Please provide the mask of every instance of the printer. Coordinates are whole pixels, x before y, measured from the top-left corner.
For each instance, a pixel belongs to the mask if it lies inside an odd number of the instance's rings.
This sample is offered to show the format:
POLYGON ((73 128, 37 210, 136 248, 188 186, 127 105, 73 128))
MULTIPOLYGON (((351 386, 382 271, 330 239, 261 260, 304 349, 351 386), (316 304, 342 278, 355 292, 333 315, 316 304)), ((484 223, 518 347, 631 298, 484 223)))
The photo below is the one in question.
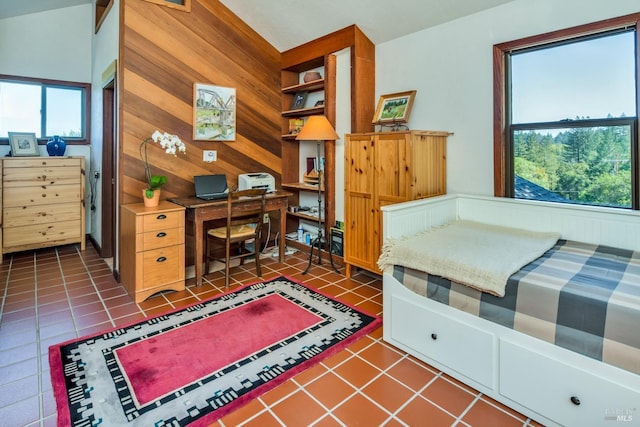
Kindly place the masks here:
POLYGON ((265 189, 269 192, 275 192, 275 180, 273 176, 267 173, 248 173, 244 174, 238 174, 238 190, 255 189, 265 189))

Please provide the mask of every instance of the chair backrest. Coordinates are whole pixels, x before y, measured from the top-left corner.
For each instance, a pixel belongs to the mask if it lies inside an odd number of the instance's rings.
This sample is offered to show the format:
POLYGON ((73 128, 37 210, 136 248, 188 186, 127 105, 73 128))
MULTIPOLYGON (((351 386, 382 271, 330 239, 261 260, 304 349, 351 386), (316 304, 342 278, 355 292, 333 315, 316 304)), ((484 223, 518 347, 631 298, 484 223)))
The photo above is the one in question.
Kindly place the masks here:
POLYGON ((231 192, 229 192, 227 199, 227 236, 229 237, 232 227, 250 224, 255 224, 256 230, 255 234, 259 235, 262 226, 265 207, 267 190, 265 189, 248 189, 231 192), (244 202, 251 199, 257 203, 245 204, 246 203, 239 204, 234 207, 234 204, 241 200, 244 202))

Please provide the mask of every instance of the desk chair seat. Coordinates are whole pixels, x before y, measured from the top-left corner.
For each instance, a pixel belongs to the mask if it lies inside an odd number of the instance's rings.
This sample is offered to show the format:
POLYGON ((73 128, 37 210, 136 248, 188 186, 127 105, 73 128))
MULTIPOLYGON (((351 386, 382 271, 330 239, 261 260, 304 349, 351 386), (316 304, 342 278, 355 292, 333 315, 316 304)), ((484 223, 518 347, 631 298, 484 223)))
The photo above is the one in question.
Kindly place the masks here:
POLYGON ((240 259, 240 264, 244 264, 244 258, 253 256, 255 260, 256 274, 261 278, 260 257, 261 235, 265 205, 266 189, 251 189, 233 192, 229 192, 227 199, 227 214, 225 226, 214 228, 207 231, 206 254, 206 261, 205 272, 209 271, 210 260, 217 260, 225 263, 225 288, 228 289, 230 272, 230 260, 240 259), (245 200, 256 199, 250 208, 234 209, 233 202, 241 198, 245 200), (215 250, 217 244, 225 247, 225 258, 216 257, 215 250), (254 239, 254 251, 246 251, 245 242, 254 239))

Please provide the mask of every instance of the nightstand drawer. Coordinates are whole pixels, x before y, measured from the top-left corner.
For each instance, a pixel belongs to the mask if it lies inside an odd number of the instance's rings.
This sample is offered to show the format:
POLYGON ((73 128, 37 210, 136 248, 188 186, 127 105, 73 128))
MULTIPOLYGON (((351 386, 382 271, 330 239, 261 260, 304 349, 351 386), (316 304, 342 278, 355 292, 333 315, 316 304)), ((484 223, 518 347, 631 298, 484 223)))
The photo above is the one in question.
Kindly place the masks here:
POLYGON ((140 235, 142 242, 138 245, 139 251, 145 251, 184 243, 184 227, 179 227, 177 228, 166 228, 159 230, 147 232, 140 235))
POLYGON ((166 212, 158 212, 144 216, 142 230, 137 231, 144 232, 156 231, 171 228, 176 228, 184 225, 184 211, 170 211, 166 212))
POLYGON ((172 283, 184 279, 184 244, 147 251, 137 255, 142 257, 142 280, 140 283, 141 289, 154 288, 167 283, 172 283))

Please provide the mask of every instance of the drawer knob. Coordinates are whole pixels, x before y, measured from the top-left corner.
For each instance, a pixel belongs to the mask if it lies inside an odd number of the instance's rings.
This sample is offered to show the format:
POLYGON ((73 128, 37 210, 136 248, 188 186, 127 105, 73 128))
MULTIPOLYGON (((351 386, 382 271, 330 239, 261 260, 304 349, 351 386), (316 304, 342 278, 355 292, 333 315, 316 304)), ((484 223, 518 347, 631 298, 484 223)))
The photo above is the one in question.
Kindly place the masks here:
POLYGON ((168 217, 164 214, 161 214, 157 216, 158 221, 159 220, 163 220, 167 218, 168 217))
POLYGON ((166 236, 166 233, 164 232, 160 232, 155 236, 161 238, 166 236))
POLYGON ((163 257, 156 258, 158 259, 155 261, 159 262, 163 262, 166 261, 167 258, 163 256, 163 257))
POLYGON ((437 340, 437 334, 435 333, 431 333, 431 335, 430 335, 432 339, 433 340, 437 340))
POLYGON ((577 406, 579 406, 581 404, 580 399, 576 396, 572 396, 570 399, 573 404, 577 406))

